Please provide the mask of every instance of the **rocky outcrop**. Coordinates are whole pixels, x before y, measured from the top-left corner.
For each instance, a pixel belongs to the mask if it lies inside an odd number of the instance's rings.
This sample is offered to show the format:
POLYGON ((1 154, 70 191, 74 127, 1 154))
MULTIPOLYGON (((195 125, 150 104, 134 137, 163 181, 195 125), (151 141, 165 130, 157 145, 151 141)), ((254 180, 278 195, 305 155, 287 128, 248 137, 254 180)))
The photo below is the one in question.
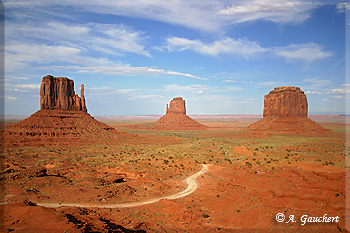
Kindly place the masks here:
POLYGON ((87 112, 84 95, 84 84, 81 85, 81 97, 75 94, 74 87, 74 81, 64 77, 54 77, 50 75, 46 75, 48 76, 43 77, 40 90, 40 103, 41 109, 49 109, 70 110, 74 110, 87 112))
POLYGON ((267 95, 265 95, 264 102, 264 108, 263 117, 264 118, 251 125, 247 128, 254 133, 263 134, 323 134, 329 132, 330 130, 324 128, 307 117, 308 111, 308 105, 306 96, 302 90, 298 87, 282 86, 284 87, 276 87, 267 95))
POLYGON ((95 119, 87 112, 84 94, 84 85, 81 86, 81 98, 74 91, 74 82, 68 78, 45 76, 42 80, 40 92, 40 97, 41 109, 29 117, 18 123, 9 125, 4 129, 5 142, 5 146, 27 146, 64 145, 82 144, 99 142, 108 143, 113 143, 117 144, 130 136, 125 133, 116 131, 115 129, 95 119))
POLYGON ((166 109, 166 114, 171 113, 185 114, 186 116, 186 111, 185 100, 182 99, 182 97, 176 97, 172 100, 170 101, 170 105, 167 104, 166 109))
POLYGON ((161 125, 160 129, 169 130, 205 130, 207 127, 203 125, 192 119, 186 115, 186 107, 185 100, 182 99, 182 97, 177 97, 172 99, 170 103, 170 104, 166 106, 166 115, 165 115, 159 119, 156 123, 160 124, 161 125))
POLYGON ((308 106, 306 96, 302 90, 298 87, 282 86, 284 87, 276 87, 267 95, 265 95, 264 102, 264 109, 263 116, 266 117, 270 116, 289 117, 307 117, 308 110, 308 106))

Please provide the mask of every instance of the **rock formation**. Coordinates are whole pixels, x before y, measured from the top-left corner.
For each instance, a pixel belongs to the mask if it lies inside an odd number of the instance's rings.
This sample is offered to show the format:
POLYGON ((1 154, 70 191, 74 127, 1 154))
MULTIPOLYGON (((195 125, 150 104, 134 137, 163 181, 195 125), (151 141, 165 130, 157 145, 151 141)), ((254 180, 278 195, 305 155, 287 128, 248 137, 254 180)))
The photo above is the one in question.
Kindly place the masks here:
POLYGON ((157 121, 162 127, 162 129, 171 130, 205 130, 207 127, 203 125, 192 119, 186 115, 186 109, 185 100, 182 99, 182 97, 177 97, 172 99, 170 103, 170 104, 166 106, 166 114, 157 121))
POLYGON ((185 114, 186 116, 186 111, 185 100, 182 99, 182 97, 176 97, 171 100, 170 103, 170 108, 168 104, 167 103, 166 110, 166 114, 172 114, 170 113, 181 114, 185 114))
POLYGON ((87 111, 85 104, 84 91, 84 87, 85 86, 81 85, 81 97, 75 94, 74 87, 74 81, 64 77, 58 77, 56 78, 50 75, 46 75, 48 76, 43 77, 40 90, 40 101, 41 109, 53 109, 68 110, 87 111))
POLYGON ((284 87, 275 87, 269 94, 264 96, 264 106, 263 119, 247 127, 254 132, 266 134, 276 134, 280 133, 287 134, 317 134, 329 132, 330 130, 324 128, 307 117, 308 111, 308 105, 306 96, 302 90, 298 87, 282 86, 284 87))
POLYGON ((105 124, 94 119, 87 111, 84 95, 84 85, 81 85, 81 97, 74 93, 74 81, 67 78, 48 76, 43 77, 40 90, 40 101, 41 109, 26 119, 18 123, 9 125, 4 129, 5 141, 5 146, 32 146, 54 144, 79 144, 100 141, 104 141, 115 142, 128 134, 119 132, 105 124))
POLYGON ((265 95, 264 102, 264 109, 263 116, 266 117, 270 116, 289 117, 307 117, 308 110, 308 106, 306 96, 302 90, 298 87, 282 86, 284 87, 276 87, 267 95, 265 95))

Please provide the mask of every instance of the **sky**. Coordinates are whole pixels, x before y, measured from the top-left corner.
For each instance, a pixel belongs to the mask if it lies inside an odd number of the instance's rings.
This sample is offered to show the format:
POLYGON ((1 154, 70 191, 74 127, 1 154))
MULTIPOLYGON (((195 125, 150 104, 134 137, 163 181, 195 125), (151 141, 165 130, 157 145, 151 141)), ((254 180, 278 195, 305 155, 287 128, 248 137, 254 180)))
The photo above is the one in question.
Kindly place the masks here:
POLYGON ((80 85, 84 84, 88 112, 94 116, 142 115, 165 114, 166 104, 175 97, 182 96, 186 101, 187 113, 192 115, 245 114, 262 114, 264 97, 276 86, 298 86, 307 94, 310 114, 345 114, 347 88, 346 75, 346 35, 349 31, 350 21, 347 17, 350 9, 350 2, 331 0, 199 0, 120 0, 116 1, 96 0, 62 0, 58 1, 44 0, 4 0, 5 18, 5 95, 0 97, 5 100, 5 114, 18 115, 29 115, 40 109, 40 84, 43 76, 65 77, 74 80, 76 93, 80 94, 80 85))

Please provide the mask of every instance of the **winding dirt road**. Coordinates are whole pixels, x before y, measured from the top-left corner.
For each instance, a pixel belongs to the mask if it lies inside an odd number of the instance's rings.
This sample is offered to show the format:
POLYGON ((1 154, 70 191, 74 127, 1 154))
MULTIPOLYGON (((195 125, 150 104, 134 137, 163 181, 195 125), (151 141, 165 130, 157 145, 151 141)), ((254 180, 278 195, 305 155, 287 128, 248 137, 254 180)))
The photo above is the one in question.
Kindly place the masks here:
POLYGON ((180 192, 171 195, 155 198, 154 198, 144 201, 130 203, 116 204, 94 204, 72 203, 37 203, 38 206, 40 206, 52 208, 63 207, 63 206, 70 207, 96 208, 126 208, 131 207, 140 206, 157 202, 161 200, 162 199, 176 199, 184 197, 194 192, 197 188, 197 186, 196 179, 203 174, 208 171, 208 166, 210 166, 211 165, 202 164, 202 169, 198 172, 192 175, 186 179, 186 181, 188 185, 186 189, 180 192))

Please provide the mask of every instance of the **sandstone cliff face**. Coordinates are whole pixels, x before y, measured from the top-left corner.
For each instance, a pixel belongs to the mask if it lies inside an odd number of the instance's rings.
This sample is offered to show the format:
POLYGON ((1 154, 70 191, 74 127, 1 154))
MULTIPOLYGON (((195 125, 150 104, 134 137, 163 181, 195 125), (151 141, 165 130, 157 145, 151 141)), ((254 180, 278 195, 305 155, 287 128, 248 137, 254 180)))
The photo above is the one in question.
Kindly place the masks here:
POLYGON ((270 116, 289 117, 307 117, 308 110, 308 106, 306 96, 302 90, 298 87, 283 86, 285 87, 276 87, 267 95, 265 95, 264 102, 264 109, 263 116, 266 117, 270 116))
POLYGON ((64 77, 54 77, 50 75, 46 75, 48 76, 43 77, 40 90, 40 101, 41 109, 49 109, 70 110, 74 110, 87 112, 84 95, 84 87, 85 86, 81 85, 81 97, 75 94, 74 87, 74 81, 64 77))
POLYGON ((177 97, 172 99, 169 106, 167 105, 166 111, 167 115, 169 113, 173 113, 186 114, 185 100, 182 99, 182 97, 177 97))

